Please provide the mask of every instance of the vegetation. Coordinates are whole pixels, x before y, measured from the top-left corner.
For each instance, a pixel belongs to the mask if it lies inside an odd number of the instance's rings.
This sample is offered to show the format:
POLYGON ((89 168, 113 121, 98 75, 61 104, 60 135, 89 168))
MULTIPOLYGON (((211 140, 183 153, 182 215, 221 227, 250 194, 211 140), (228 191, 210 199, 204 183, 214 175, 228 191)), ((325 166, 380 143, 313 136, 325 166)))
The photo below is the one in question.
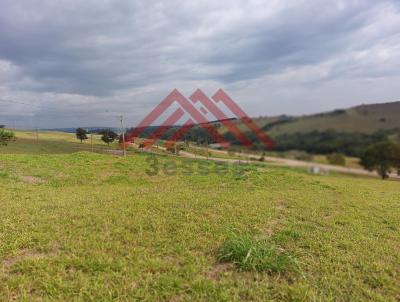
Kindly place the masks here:
MULTIPOLYGON (((57 154, 72 153, 80 151, 91 151, 92 149, 91 142, 85 140, 82 144, 77 141, 74 133, 57 132, 49 131, 39 131, 37 134, 35 131, 17 130, 13 130, 16 140, 6 146, 0 147, 0 154, 57 154)), ((119 145, 114 143, 109 146, 104 145, 100 135, 93 134, 93 151, 100 152, 106 149, 120 149, 119 145)))
POLYGON ((83 141, 88 139, 87 135, 87 131, 85 129, 81 128, 77 128, 76 131, 76 135, 77 139, 79 139, 83 144, 83 141))
POLYGON ((297 117, 284 116, 274 117, 262 117, 256 119, 257 123, 272 136, 276 137, 284 134, 305 133, 309 133, 317 130, 323 132, 330 130, 342 133, 356 133, 371 134, 381 130, 388 130, 400 128, 400 102, 367 105, 363 105, 344 110, 341 109, 329 112, 297 117))
POLYGON ((113 131, 109 129, 105 129, 99 132, 100 135, 101 133, 101 140, 107 144, 108 145, 113 142, 119 138, 119 135, 113 131))
POLYGON ((233 234, 225 241, 220 249, 218 259, 222 262, 232 262, 239 270, 275 273, 282 273, 293 268, 295 263, 294 257, 282 251, 283 250, 270 241, 265 239, 254 239, 249 235, 237 235, 233 234))
POLYGON ((400 167, 400 146, 388 140, 370 146, 361 157, 361 165, 367 169, 371 171, 376 170, 379 175, 384 179, 388 178, 390 173, 393 168, 399 171, 400 167))
MULTIPOLYGON (((400 102, 382 104, 364 105, 344 110, 340 109, 325 113, 299 117, 284 116, 272 117, 261 117, 255 119, 256 123, 273 138, 276 144, 276 150, 282 152, 292 150, 298 150, 313 154, 325 154, 340 153, 347 156, 356 157, 361 156, 368 146, 383 141, 395 135, 400 142, 400 102)), ((203 127, 195 126, 184 135, 184 140, 196 143, 200 145, 205 143, 210 144, 217 143, 203 127)), ((208 125, 222 134, 225 140, 236 146, 241 145, 236 137, 220 123, 211 123, 208 125)), ((265 147, 249 129, 242 124, 240 120, 232 120, 238 127, 252 141, 255 150, 264 150, 265 147)), ((141 137, 150 137, 158 128, 153 126, 143 130, 141 137)), ((179 127, 173 127, 163 134, 162 139, 169 140, 179 127)))
POLYGON ((331 153, 333 154, 328 154, 326 157, 328 162, 333 165, 337 165, 344 166, 346 165, 346 157, 339 153, 331 153))
MULTIPOLYGON (((321 131, 315 131, 303 133, 291 133, 280 135, 273 137, 276 146, 275 150, 279 152, 284 152, 293 150, 302 151, 297 159, 311 161, 312 159, 312 154, 325 154, 327 155, 339 153, 347 156, 360 157, 368 146, 385 140, 393 136, 400 141, 400 129, 393 129, 391 130, 380 130, 371 134, 361 133, 339 132, 333 130, 321 131)), ((184 137, 189 141, 195 142, 200 145, 207 142, 211 144, 216 143, 205 130, 195 127, 184 137)), ((252 142, 256 149, 264 150, 265 146, 259 142, 257 137, 252 132, 247 132, 246 135, 252 142)), ((230 131, 223 134, 225 140, 231 143, 233 147, 241 145, 238 140, 230 131)), ((165 139, 172 135, 173 131, 167 134, 162 137, 165 139)), ((150 131, 147 135, 151 135, 150 131)))
POLYGON ((296 150, 301 150, 315 154, 322 154, 341 153, 346 155, 359 157, 364 152, 366 148, 372 144, 380 142, 387 139, 391 135, 399 133, 399 130, 378 131, 378 132, 372 134, 354 133, 340 133, 332 130, 330 131, 315 131, 307 133, 298 133, 281 135, 275 138, 276 148, 279 151, 296 150))
MULTIPOLYGON (((35 143, 22 145, 19 138, 15 143, 1 149, 0 163, 0 296, 3 300, 90 301, 118 300, 123 301, 142 300, 263 301, 267 300, 286 301, 332 300, 343 301, 395 301, 399 292, 398 257, 400 213, 395 210, 400 196, 399 185, 394 181, 382 182, 374 179, 334 175, 326 176, 310 175, 299 170, 255 165, 241 165, 244 173, 202 173, 213 164, 206 161, 193 161, 174 157, 158 156, 160 172, 151 177, 146 172, 152 163, 146 155, 140 153, 126 158, 84 152, 69 154, 36 154, 35 143), (163 172, 172 157, 178 172, 168 176, 163 172), (244 251, 252 251, 245 262, 244 251)), ((65 153, 82 150, 88 143, 78 144, 73 134, 40 133, 39 137, 47 149, 65 153)), ((27 142, 32 134, 17 131, 16 135, 27 142)), ((100 138, 95 136, 94 144, 100 149, 100 138)))
POLYGON ((11 141, 15 140, 15 136, 14 132, 10 131, 4 130, 4 126, 2 127, 0 127, 0 146, 5 146, 11 141))

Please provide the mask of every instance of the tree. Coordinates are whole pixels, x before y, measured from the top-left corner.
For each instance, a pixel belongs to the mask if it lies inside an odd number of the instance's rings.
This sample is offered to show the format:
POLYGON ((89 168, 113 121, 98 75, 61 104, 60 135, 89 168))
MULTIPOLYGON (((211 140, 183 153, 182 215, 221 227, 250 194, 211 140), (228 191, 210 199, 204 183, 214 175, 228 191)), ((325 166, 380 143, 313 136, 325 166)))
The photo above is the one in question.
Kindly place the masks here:
POLYGON ((119 137, 117 133, 116 133, 110 129, 106 129, 99 132, 102 134, 101 139, 104 142, 108 145, 114 141, 119 137))
POLYGON ((368 147, 364 153, 361 157, 360 164, 366 169, 371 171, 376 170, 379 175, 384 179, 388 178, 392 168, 400 169, 400 146, 388 140, 378 143, 374 144, 368 147))
POLYGON ((0 128, 0 147, 1 145, 5 146, 11 141, 15 140, 15 134, 13 132, 4 130, 5 129, 0 128))
POLYGON ((87 134, 88 133, 85 129, 81 128, 77 128, 76 131, 76 135, 77 139, 79 139, 83 144, 83 140, 84 140, 88 139, 87 134))

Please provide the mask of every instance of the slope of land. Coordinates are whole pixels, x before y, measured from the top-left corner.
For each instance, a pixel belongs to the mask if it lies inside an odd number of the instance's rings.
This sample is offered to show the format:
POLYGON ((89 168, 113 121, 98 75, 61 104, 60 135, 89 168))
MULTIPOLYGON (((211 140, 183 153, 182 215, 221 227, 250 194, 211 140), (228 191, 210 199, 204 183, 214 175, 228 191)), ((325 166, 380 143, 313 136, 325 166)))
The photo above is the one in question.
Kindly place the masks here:
POLYGON ((331 112, 295 117, 285 116, 270 118, 259 118, 255 119, 259 125, 265 129, 270 134, 274 136, 278 135, 298 132, 302 133, 316 131, 334 130, 338 132, 347 132, 372 133, 382 129, 393 129, 400 128, 400 102, 387 103, 367 105, 363 105, 344 110, 336 110, 331 112))
MULTIPOLYGON (((287 116, 287 115, 271 117, 260 117, 254 118, 258 125, 273 136, 298 132, 302 133, 316 131, 334 130, 338 132, 354 132, 370 134, 380 130, 400 129, 400 101, 396 102, 362 105, 347 109, 340 109, 329 112, 325 112, 316 114, 300 116, 287 116)), ((62 128, 49 130, 50 131, 74 132, 75 128, 62 128)), ((244 132, 248 130, 240 121, 233 119, 244 132)), ((217 124, 221 125, 221 132, 227 131, 218 120, 217 122, 211 122, 211 124, 217 124)), ((91 130, 104 128, 108 127, 90 127, 91 130)), ((116 131, 120 129, 112 128, 116 131)))
POLYGON ((200 173, 197 162, 178 158, 174 159, 178 172, 171 173, 170 157, 157 157, 159 173, 152 176, 146 174, 155 160, 143 154, 123 158, 100 154, 76 153, 57 155, 0 155, 0 296, 3 300, 90 301, 118 300, 123 301, 141 300, 154 301, 293 301, 328 300, 345 301, 394 301, 399 299, 399 270, 400 190, 397 182, 341 176, 315 176, 287 168, 246 166, 244 174, 236 175, 230 166, 227 171, 216 173, 210 163, 204 162, 200 173), (280 251, 292 254, 296 262, 296 269, 281 273, 243 272, 228 264, 219 263, 217 255, 219 248, 232 233, 243 234, 274 241, 280 251), (188 174, 187 165, 194 167, 188 174), (205 165, 210 173, 204 174, 205 165), (168 176, 164 171, 168 165, 168 176))
POLYGON ((93 135, 93 141, 90 140, 90 135, 88 135, 89 138, 82 143, 76 138, 75 134, 55 131, 41 131, 37 132, 32 130, 13 130, 16 136, 16 140, 7 146, 0 146, 0 154, 57 154, 72 153, 80 151, 91 151, 93 143, 93 151, 101 151, 107 149, 119 148, 115 143, 108 146, 102 142, 99 135, 93 135))
MULTIPOLYGON (((273 165, 294 167, 301 168, 308 170, 318 167, 324 173, 333 172, 373 177, 378 177, 376 173, 364 170, 358 163, 358 159, 347 157, 345 166, 341 166, 329 165, 325 156, 321 155, 317 156, 313 156, 311 160, 306 161, 302 160, 297 160, 288 153, 268 152, 264 155, 264 162, 258 162, 261 152, 256 153, 230 152, 222 150, 215 150, 191 144, 191 146, 180 152, 180 156, 195 159, 206 159, 219 162, 235 163, 242 162, 255 161, 259 165, 273 165)), ((99 135, 94 135, 93 140, 93 147, 90 139, 80 143, 72 133, 45 131, 37 132, 19 130, 15 132, 17 140, 12 142, 7 146, 0 147, 0 154, 64 154, 75 153, 81 151, 90 151, 115 155, 122 155, 122 150, 117 142, 107 145, 102 142, 99 135)), ((135 154, 139 152, 146 152, 139 148, 137 144, 133 144, 127 150, 128 154, 135 154)), ((159 146, 152 150, 167 155, 173 156, 166 148, 159 146)), ((397 174, 392 173, 390 177, 395 180, 400 178, 397 174)))

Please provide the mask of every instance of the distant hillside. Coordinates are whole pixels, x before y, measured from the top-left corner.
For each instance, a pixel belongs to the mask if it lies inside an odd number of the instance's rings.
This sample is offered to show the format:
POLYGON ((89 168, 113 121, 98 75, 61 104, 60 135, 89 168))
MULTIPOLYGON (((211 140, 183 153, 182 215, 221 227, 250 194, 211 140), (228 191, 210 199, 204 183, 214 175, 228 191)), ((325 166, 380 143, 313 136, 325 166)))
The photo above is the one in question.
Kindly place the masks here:
MULTIPOLYGON (((400 101, 396 102, 386 103, 379 104, 363 105, 347 109, 338 109, 333 111, 310 115, 298 116, 290 116, 286 115, 271 117, 264 117, 254 118, 257 124, 272 137, 277 137, 283 135, 289 135, 297 133, 302 134, 310 133, 314 131, 324 132, 332 129, 338 133, 349 133, 372 134, 382 130, 400 129, 400 101)), ((209 122, 219 128, 219 132, 223 134, 227 132, 227 130, 220 121, 209 122)), ((74 133, 76 128, 59 128, 57 129, 45 129, 74 133)), ((249 129, 241 124, 240 120, 230 119, 234 121, 243 132, 247 132, 249 129)), ((145 132, 144 136, 151 134, 158 126, 154 126, 148 128, 145 132)), ((95 131, 99 129, 108 128, 106 127, 86 127, 90 131, 95 131)), ((112 130, 119 132, 119 128, 112 128, 112 130)), ((168 134, 176 130, 175 126, 168 134)), ((193 136, 205 136, 200 133, 193 136)))
POLYGON ((263 117, 255 119, 258 124, 271 135, 274 136, 299 132, 304 133, 314 131, 319 131, 334 130, 338 132, 355 132, 368 134, 373 133, 379 130, 384 130, 400 128, 400 102, 387 103, 357 106, 349 109, 339 110, 323 113, 296 117, 290 116, 268 117, 263 117))
MULTIPOLYGON (((38 129, 41 131, 52 131, 70 133, 75 133, 77 128, 49 128, 47 129, 38 129)), ((110 127, 81 127, 85 129, 90 133, 92 132, 96 132, 102 129, 110 129, 116 132, 120 132, 120 128, 110 127)))

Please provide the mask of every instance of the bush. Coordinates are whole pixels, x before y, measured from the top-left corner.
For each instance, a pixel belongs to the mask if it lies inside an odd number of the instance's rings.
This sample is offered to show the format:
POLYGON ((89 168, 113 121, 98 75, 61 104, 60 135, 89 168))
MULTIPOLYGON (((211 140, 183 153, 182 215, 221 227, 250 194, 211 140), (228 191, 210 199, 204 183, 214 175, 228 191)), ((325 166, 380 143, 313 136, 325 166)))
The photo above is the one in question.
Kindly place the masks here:
POLYGON ((265 240, 256 240, 247 235, 233 235, 224 242, 219 251, 218 260, 222 262, 230 262, 234 264, 236 268, 242 271, 263 271, 271 273, 274 272, 283 272, 292 268, 295 263, 294 258, 288 254, 280 251, 276 245, 265 240))
POLYGON ((334 153, 327 155, 326 158, 329 163, 333 165, 338 165, 345 166, 346 162, 346 160, 344 156, 342 154, 338 153, 334 153))
POLYGON ((5 146, 11 141, 15 140, 15 136, 14 132, 3 130, 5 129, 0 129, 0 147, 1 145, 5 146))
POLYGON ((313 156, 310 154, 306 152, 296 151, 298 152, 294 152, 295 155, 295 159, 303 161, 311 161, 313 160, 313 156))
POLYGON ((113 131, 110 129, 106 129, 102 130, 98 133, 102 134, 101 139, 104 142, 108 145, 113 142, 118 138, 118 134, 113 131))

